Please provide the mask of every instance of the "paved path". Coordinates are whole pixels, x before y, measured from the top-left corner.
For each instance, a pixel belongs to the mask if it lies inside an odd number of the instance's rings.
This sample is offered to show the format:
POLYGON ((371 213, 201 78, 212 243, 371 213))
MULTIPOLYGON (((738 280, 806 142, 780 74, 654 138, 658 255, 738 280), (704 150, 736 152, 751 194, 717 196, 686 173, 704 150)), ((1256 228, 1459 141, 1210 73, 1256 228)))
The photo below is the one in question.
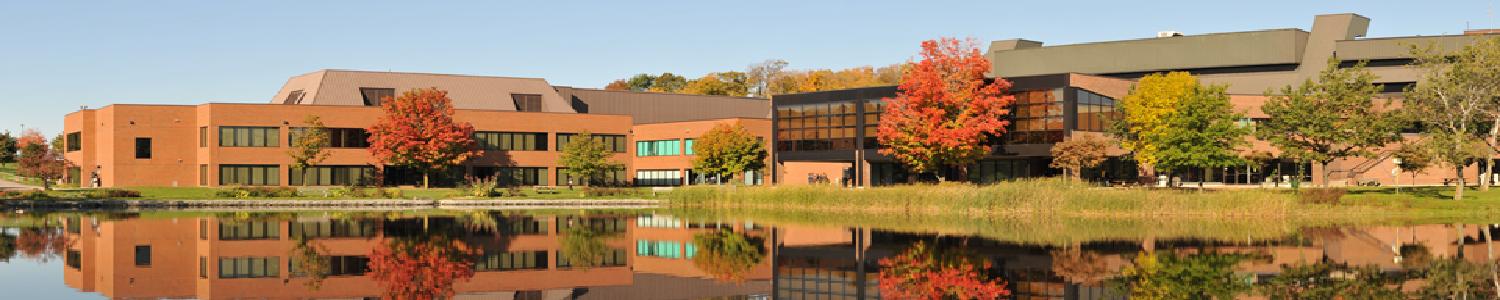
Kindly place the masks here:
POLYGON ((0 179, 0 191, 9 190, 33 190, 38 189, 38 187, 26 185, 2 179, 0 179))

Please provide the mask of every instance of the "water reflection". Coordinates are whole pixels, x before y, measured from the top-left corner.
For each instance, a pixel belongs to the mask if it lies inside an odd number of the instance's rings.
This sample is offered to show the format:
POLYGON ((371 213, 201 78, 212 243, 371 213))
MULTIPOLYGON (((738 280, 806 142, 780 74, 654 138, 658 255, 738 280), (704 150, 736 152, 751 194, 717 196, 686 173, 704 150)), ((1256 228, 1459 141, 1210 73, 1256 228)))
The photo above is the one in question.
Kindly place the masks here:
MULTIPOLYGON (((119 298, 541 299, 972 299, 1206 299, 1210 298, 1323 299, 1496 298, 1497 268, 1490 226, 1431 224, 1427 225, 1311 228, 1278 239, 1231 241, 1176 237, 1082 242, 1065 245, 1027 244, 973 236, 732 221, 685 220, 664 214, 623 212, 551 214, 504 212, 415 214, 379 213, 266 213, 204 214, 164 213, 0 215, 0 260, 42 261, 63 271, 61 283, 79 292, 119 298)), ((1 289, 56 283, 58 278, 38 278, 0 284, 1 289)))

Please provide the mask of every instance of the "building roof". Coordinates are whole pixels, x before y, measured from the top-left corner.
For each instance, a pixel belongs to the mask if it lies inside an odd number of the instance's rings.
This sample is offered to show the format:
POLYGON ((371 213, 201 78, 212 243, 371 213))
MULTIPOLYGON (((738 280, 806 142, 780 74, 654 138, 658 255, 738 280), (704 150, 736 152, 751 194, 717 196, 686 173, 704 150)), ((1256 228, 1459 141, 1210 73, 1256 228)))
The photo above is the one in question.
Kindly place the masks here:
POLYGON ((761 98, 697 95, 606 90, 558 86, 555 90, 571 105, 573 110, 580 113, 629 115, 633 117, 636 124, 664 123, 715 119, 736 118, 770 119, 770 101, 761 98))
POLYGON ((359 88, 394 88, 397 95, 413 89, 434 87, 447 91, 456 108, 466 109, 516 111, 512 95, 520 94, 541 95, 542 112, 574 113, 572 106, 558 94, 546 80, 538 78, 501 77, 446 74, 342 70, 320 70, 290 78, 271 100, 272 103, 292 104, 346 105, 361 106, 365 104, 359 88), (289 99, 295 91, 301 91, 300 99, 289 99))

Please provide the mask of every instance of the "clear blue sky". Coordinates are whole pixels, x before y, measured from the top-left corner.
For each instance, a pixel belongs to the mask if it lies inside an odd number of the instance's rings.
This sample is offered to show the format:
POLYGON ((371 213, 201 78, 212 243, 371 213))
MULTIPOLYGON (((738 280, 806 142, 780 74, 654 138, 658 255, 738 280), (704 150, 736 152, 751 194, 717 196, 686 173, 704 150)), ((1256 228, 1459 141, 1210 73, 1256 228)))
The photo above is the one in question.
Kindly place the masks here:
POLYGON ((267 102, 288 77, 325 68, 541 77, 556 85, 601 87, 611 80, 639 73, 675 72, 692 78, 707 72, 743 69, 746 65, 771 58, 785 59, 796 69, 883 65, 908 60, 921 40, 947 36, 988 40, 1024 38, 1056 44, 1149 37, 1159 30, 1178 30, 1189 34, 1279 28, 1309 28, 1314 14, 1353 12, 1373 18, 1369 36, 1459 34, 1466 28, 1500 28, 1496 13, 1500 0, 1438 1, 1039 1, 700 1, 594 1, 532 1, 509 3, 494 1, 402 1, 46 1, 0 0, 0 130, 18 131, 22 123, 51 135, 60 131, 63 115, 83 105, 96 108, 113 103, 195 104, 205 102, 267 102))

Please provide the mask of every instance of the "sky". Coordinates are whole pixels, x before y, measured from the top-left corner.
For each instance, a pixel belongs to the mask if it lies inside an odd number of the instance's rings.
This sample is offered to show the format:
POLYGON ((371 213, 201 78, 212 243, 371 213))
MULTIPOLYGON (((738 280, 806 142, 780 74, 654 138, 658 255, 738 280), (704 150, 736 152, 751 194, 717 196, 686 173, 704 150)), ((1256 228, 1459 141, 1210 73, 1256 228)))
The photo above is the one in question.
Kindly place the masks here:
POLYGON ((96 108, 111 104, 195 104, 207 102, 267 103, 288 77, 323 69, 344 69, 463 74, 545 78, 554 85, 597 87, 634 74, 671 72, 695 78, 709 72, 736 70, 767 59, 784 59, 795 69, 834 69, 862 66, 879 66, 907 61, 916 54, 920 41, 942 37, 972 38, 985 47, 990 40, 1024 38, 1052 45, 1152 37, 1157 31, 1172 30, 1190 34, 1284 28, 1310 29, 1314 14, 1353 13, 1372 18, 1369 37, 1459 34, 1467 28, 1500 28, 1496 12, 1500 0, 1433 1, 1275 0, 1233 1, 901 1, 773 0, 751 1, 402 1, 48 1, 0 0, 0 131, 19 132, 24 125, 54 136, 62 130, 63 116, 84 106, 96 108))

